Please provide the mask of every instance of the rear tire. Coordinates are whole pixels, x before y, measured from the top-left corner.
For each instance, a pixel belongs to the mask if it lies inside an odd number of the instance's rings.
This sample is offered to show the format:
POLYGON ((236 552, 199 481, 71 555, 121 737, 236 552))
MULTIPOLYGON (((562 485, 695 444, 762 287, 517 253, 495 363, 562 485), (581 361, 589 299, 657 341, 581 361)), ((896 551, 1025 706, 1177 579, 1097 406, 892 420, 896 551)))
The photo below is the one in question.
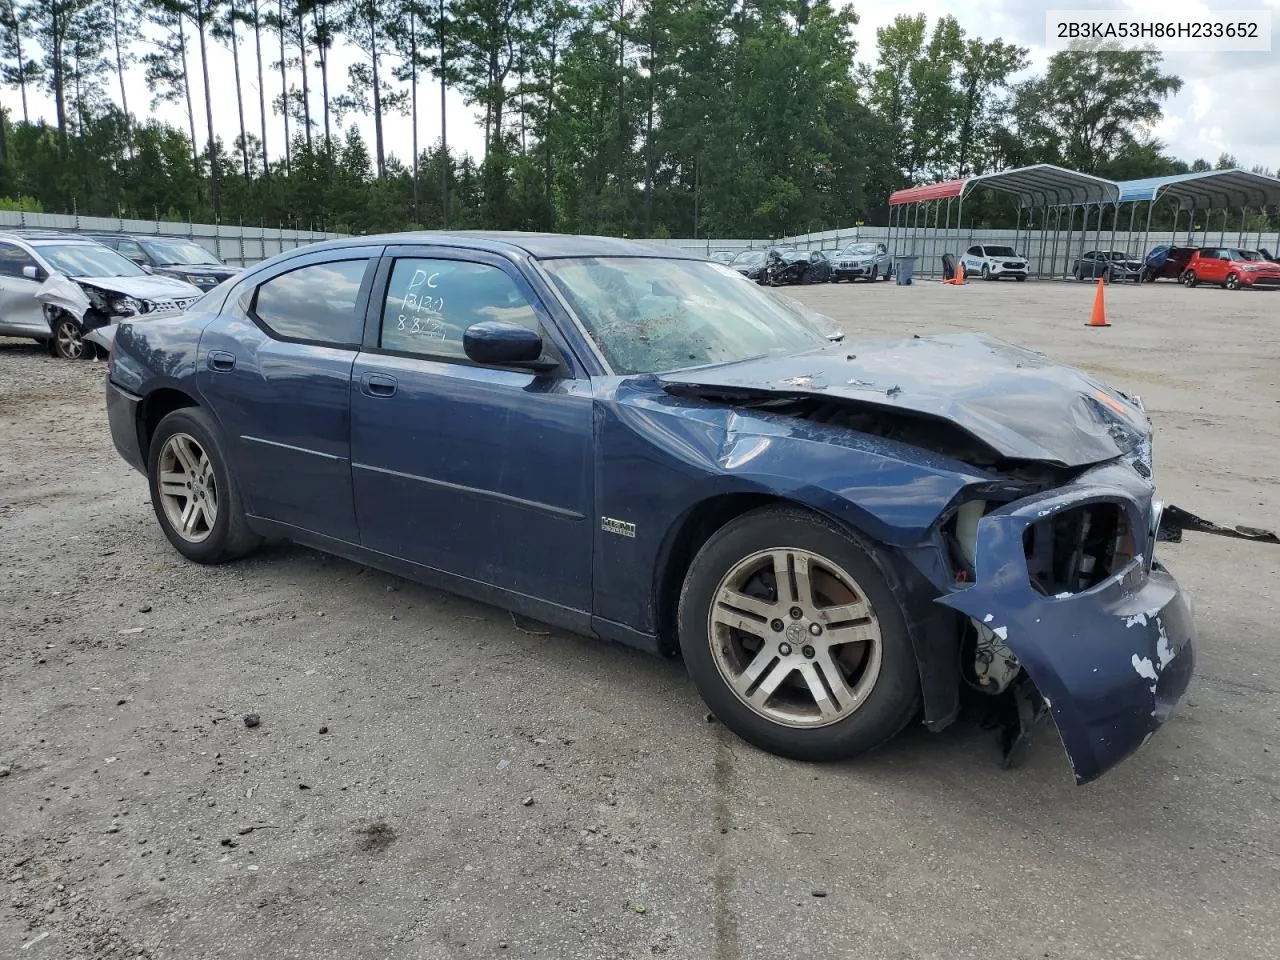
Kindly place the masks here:
POLYGON ((740 737, 769 752, 797 760, 831 761, 849 758, 878 747, 898 733, 918 712, 920 701, 918 670, 903 613, 885 578, 876 552, 827 520, 799 508, 787 506, 754 510, 718 530, 700 550, 687 573, 678 608, 679 640, 688 671, 713 714, 740 737))
POLYGON ((1193 271, 1187 271, 1183 277, 1183 282, 1186 287, 1191 288, 1197 287, 1198 279, 1193 271))
POLYGON ((244 557, 261 545, 261 538, 249 528, 236 482, 213 419, 199 407, 183 407, 168 414, 159 423, 152 438, 147 461, 152 504, 158 521, 169 542, 187 559, 203 564, 217 564, 244 557))

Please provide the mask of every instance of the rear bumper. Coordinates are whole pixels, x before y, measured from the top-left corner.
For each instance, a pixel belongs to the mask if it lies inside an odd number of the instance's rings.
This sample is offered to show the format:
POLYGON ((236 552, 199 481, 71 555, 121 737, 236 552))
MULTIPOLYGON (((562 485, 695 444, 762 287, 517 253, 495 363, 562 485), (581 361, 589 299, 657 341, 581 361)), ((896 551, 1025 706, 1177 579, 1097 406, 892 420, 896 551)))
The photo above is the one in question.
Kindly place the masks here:
POLYGON ((1079 784, 1093 780, 1137 750, 1163 724, 1188 687, 1194 668, 1194 629, 1189 601, 1171 575, 1150 557, 1155 532, 1148 529, 1138 544, 1145 554, 1088 591, 1051 597, 1031 586, 1022 538, 1028 526, 1053 513, 1097 502, 1121 502, 1129 516, 1132 530, 1145 530, 1151 518, 1151 499, 1133 483, 1111 484, 1114 474, 1095 483, 1081 482, 1004 507, 985 516, 978 525, 975 585, 940 598, 938 602, 968 615, 1002 637, 1047 702, 1079 784))
POLYGON ((141 399, 108 380, 106 387, 106 406, 109 424, 113 442, 122 458, 139 472, 146 473, 145 455, 141 448, 141 442, 138 430, 138 409, 141 399))

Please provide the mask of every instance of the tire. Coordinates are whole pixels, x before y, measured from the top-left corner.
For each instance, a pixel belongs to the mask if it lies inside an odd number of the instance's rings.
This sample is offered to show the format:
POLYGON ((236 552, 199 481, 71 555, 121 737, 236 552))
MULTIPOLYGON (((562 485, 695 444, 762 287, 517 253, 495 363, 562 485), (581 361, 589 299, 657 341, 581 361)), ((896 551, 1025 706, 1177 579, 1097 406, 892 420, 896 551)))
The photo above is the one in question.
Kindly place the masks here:
POLYGON ((872 266, 871 272, 869 276, 869 281, 874 284, 879 278, 879 269, 878 265, 872 266))
POLYGON ((988 264, 984 264, 981 269, 980 275, 982 280, 987 281, 991 280, 991 273, 988 264))
POLYGON ((49 342, 52 355, 61 359, 70 360, 88 359, 96 356, 96 350, 83 339, 84 331, 80 324, 69 315, 61 312, 54 325, 52 338, 49 342))
POLYGON ((171 412, 161 420, 152 438, 147 459, 149 484, 153 508, 161 528, 173 546, 187 559, 203 564, 218 564, 246 556, 260 545, 261 539, 248 526, 235 478, 232 474, 216 426, 208 413, 197 407, 186 407, 171 412), (185 532, 179 527, 188 516, 187 508, 192 508, 190 529, 185 532), (162 491, 162 472, 171 479, 162 491))
POLYGON ((1017 274, 1014 279, 1018 282, 1023 282, 1027 280, 1027 276, 1023 274, 1017 274))
POLYGON ((1080 264, 1078 263, 1074 266, 1073 274, 1073 278, 1077 281, 1083 281, 1083 272, 1080 264))
POLYGON ((689 673, 708 707, 731 731, 759 748, 792 759, 821 762, 846 759, 876 748, 897 734, 920 709, 919 677, 905 619, 873 551, 830 522, 796 507, 769 507, 747 513, 715 533, 698 552, 685 579, 678 612, 680 646, 689 673), (782 556, 787 570, 804 569, 814 572, 808 588, 789 580, 780 595, 775 586, 773 556, 782 556), (814 588, 834 597, 836 605, 819 603, 814 588), (717 600, 724 597, 736 597, 737 609, 717 600), (837 606, 848 619, 834 624, 837 606), (743 693, 730 684, 736 677, 743 693))
POLYGON ((1194 272, 1189 270, 1183 275, 1183 282, 1186 287, 1193 288, 1197 286, 1198 280, 1194 272))
POLYGON ((1240 288, 1239 279, 1238 275, 1234 273, 1230 273, 1226 278, 1224 283, 1224 287, 1229 290, 1236 290, 1240 288))

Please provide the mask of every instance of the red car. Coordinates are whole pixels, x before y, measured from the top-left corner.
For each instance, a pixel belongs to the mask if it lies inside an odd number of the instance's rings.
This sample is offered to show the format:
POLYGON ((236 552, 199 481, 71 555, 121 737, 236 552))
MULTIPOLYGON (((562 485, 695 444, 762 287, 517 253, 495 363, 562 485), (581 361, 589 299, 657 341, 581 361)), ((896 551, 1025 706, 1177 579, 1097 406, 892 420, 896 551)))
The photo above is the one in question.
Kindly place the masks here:
POLYGON ((1240 287, 1261 287, 1280 288, 1280 264, 1268 261, 1259 252, 1229 248, 1199 248, 1188 263, 1182 279, 1186 286, 1193 287, 1201 282, 1216 283, 1228 289, 1236 289, 1240 287))

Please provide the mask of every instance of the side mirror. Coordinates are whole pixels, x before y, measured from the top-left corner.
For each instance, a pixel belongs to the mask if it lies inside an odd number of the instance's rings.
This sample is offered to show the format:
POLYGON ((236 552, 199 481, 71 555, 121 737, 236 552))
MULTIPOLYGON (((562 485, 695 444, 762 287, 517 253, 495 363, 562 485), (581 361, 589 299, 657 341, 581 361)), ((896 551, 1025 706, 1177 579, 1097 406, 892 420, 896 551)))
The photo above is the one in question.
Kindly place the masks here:
POLYGON ((149 274, 153 274, 153 267, 149 263, 138 261, 134 261, 139 267, 149 274))
POLYGON ((538 333, 521 325, 507 321, 484 321, 470 326, 464 331, 463 344, 467 357, 477 363, 486 365, 526 367, 538 371, 553 369, 559 365, 557 361, 543 358, 543 341, 538 333))
POLYGON ((34 265, 27 265, 22 268, 22 275, 26 278, 34 281, 38 281, 42 279, 41 275, 41 271, 39 267, 34 265))

